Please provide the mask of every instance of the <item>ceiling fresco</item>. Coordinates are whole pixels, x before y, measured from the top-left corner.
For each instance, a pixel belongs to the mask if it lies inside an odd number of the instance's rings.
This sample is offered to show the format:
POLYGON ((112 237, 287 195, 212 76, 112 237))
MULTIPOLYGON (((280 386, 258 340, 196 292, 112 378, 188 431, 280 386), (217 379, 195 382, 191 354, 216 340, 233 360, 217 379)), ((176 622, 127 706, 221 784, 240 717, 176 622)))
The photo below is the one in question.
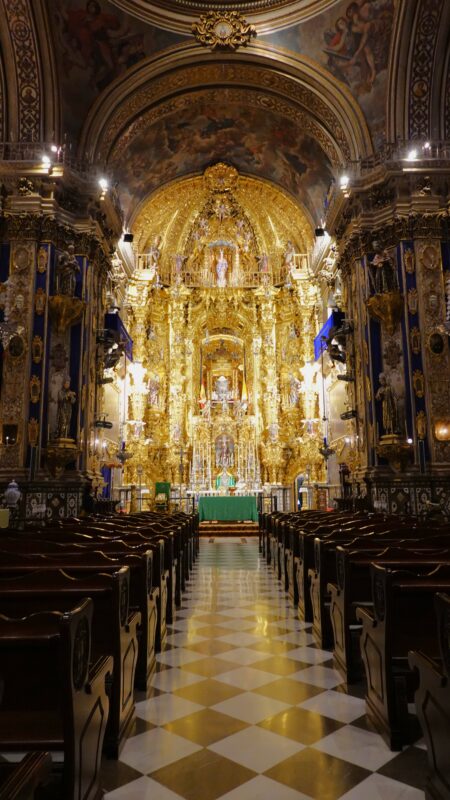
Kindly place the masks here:
POLYGON ((111 3, 100 0, 48 0, 48 8, 54 23, 53 27, 60 69, 61 92, 64 99, 64 127, 69 140, 76 140, 88 110, 95 98, 116 78, 124 73, 139 61, 185 39, 185 37, 143 23, 120 10, 111 3))
POLYGON ((323 12, 319 19, 313 19, 279 32, 263 36, 261 40, 311 57, 326 68, 339 80, 345 83, 356 97, 366 115, 376 144, 381 144, 385 123, 386 87, 390 43, 394 14, 394 0, 341 0, 338 4, 323 12))
POLYGON ((132 141, 127 151, 127 156, 111 166, 119 183, 122 201, 127 211, 131 211, 133 205, 163 183, 183 176, 202 172, 208 165, 217 161, 226 161, 234 166, 242 173, 261 177, 273 182, 286 190, 308 210, 313 220, 318 221, 323 214, 324 199, 333 178, 331 166, 324 152, 314 139, 304 134, 295 123, 265 109, 234 104, 230 101, 213 104, 211 92, 199 92, 182 115, 175 113, 154 123, 132 141))

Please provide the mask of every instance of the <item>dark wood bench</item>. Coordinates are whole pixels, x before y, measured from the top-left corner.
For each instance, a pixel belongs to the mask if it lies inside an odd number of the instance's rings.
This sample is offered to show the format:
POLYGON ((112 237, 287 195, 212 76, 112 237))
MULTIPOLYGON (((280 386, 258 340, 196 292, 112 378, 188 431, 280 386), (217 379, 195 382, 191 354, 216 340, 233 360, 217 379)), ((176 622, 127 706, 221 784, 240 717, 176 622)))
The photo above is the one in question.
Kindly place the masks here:
POLYGON ((363 665, 361 660, 359 641, 361 627, 356 618, 356 608, 361 605, 372 608, 372 597, 370 577, 370 569, 371 563, 383 564, 391 569, 407 569, 414 568, 414 563, 435 565, 442 563, 450 564, 450 549, 438 548, 424 540, 412 544, 406 539, 401 543, 391 543, 387 546, 374 545, 368 549, 355 549, 351 546, 339 545, 336 550, 336 583, 328 583, 328 590, 330 597, 330 615, 333 631, 334 646, 333 653, 336 666, 349 684, 357 682, 363 675, 363 665))
POLYGON ((428 771, 425 788, 426 800, 448 800, 450 793, 450 595, 438 593, 435 597, 435 605, 437 620, 437 634, 440 651, 440 660, 432 659, 423 652, 412 651, 409 655, 409 665, 416 673, 418 680, 418 687, 415 694, 416 709, 427 747, 428 771))
POLYGON ((152 587, 153 573, 153 551, 126 553, 118 554, 118 557, 110 556, 100 551, 92 551, 85 547, 81 552, 70 550, 70 545, 55 553, 42 553, 42 542, 30 541, 23 542, 22 537, 19 542, 11 541, 8 550, 4 542, 0 541, 0 576, 19 574, 26 571, 63 569, 78 578, 90 573, 115 573, 123 566, 130 569, 130 608, 138 610, 142 616, 139 628, 138 653, 135 676, 135 685, 138 690, 146 691, 155 668, 155 647, 157 623, 157 601, 160 589, 152 587), (27 552, 17 553, 18 548, 23 548, 27 552))
POLYGON ((363 626, 360 640, 361 654, 365 669, 367 686, 366 703, 366 712, 392 750, 400 750, 420 735, 420 728, 416 718, 408 714, 408 702, 414 701, 414 693, 417 688, 417 675, 410 670, 408 663, 409 650, 423 650, 432 658, 439 658, 435 629, 434 596, 437 591, 447 592, 450 588, 450 567, 446 565, 440 566, 430 572, 426 563, 421 567, 415 566, 413 571, 391 571, 380 565, 371 565, 373 611, 358 606, 356 614, 363 626))
POLYGON ((349 540, 340 536, 330 536, 326 538, 315 538, 314 547, 314 568, 309 570, 311 602, 313 609, 313 633, 319 645, 324 648, 333 646, 333 634, 330 615, 330 606, 331 598, 328 589, 329 584, 336 581, 336 550, 339 544, 356 549, 366 550, 374 547, 392 544, 397 542, 401 545, 415 547, 416 543, 422 542, 425 536, 429 547, 440 547, 449 542, 447 533, 444 540, 441 534, 435 534, 432 530, 421 528, 411 528, 404 526, 399 528, 393 527, 376 527, 373 531, 368 530, 362 535, 349 540))
POLYGON ((91 640, 93 601, 85 600, 80 606, 61 612, 40 612, 18 619, 0 615, 0 674, 3 685, 3 695, 0 710, 0 750, 5 754, 31 751, 50 752, 61 755, 60 771, 61 789, 59 796, 65 800, 99 800, 103 795, 100 782, 101 755, 109 711, 108 683, 113 670, 113 657, 105 655, 92 659, 91 640))
POLYGON ((28 753, 19 763, 0 762, 0 800, 38 800, 38 793, 40 798, 45 798, 44 787, 49 778, 52 762, 50 754, 44 751, 28 753))
POLYGON ((92 599, 94 608, 92 627, 92 649, 93 657, 105 654, 113 656, 114 662, 109 714, 104 746, 107 755, 117 758, 134 718, 134 680, 137 658, 137 629, 141 619, 139 612, 129 612, 129 568, 123 567, 112 574, 93 574, 78 579, 61 570, 38 570, 15 577, 0 578, 0 613, 10 616, 26 615, 50 609, 65 612, 88 596, 92 599))

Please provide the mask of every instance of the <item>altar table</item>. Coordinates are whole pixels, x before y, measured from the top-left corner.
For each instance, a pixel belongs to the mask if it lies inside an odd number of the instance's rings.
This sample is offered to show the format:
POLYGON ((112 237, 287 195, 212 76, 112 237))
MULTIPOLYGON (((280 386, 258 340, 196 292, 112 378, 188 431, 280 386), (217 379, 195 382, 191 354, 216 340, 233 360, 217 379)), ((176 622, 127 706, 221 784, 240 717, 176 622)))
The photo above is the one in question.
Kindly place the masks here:
POLYGON ((252 496, 217 496, 215 497, 200 497, 198 503, 199 522, 206 520, 223 521, 232 521, 245 520, 258 521, 258 515, 256 497, 252 496))

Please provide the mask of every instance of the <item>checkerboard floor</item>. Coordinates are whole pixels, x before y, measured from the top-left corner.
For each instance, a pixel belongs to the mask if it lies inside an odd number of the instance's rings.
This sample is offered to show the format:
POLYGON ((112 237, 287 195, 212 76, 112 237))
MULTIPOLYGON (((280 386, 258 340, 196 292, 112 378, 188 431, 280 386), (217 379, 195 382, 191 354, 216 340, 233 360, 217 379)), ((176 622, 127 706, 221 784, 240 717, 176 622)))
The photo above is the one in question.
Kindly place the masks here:
POLYGON ((249 539, 217 539, 200 541, 200 556, 163 652, 157 656, 157 668, 149 693, 137 697, 137 721, 118 762, 104 761, 105 800, 308 800, 423 800, 426 754, 421 744, 393 754, 365 718, 362 685, 348 695, 333 664, 330 652, 316 648, 309 626, 299 621, 285 594, 259 554, 257 541, 249 539))

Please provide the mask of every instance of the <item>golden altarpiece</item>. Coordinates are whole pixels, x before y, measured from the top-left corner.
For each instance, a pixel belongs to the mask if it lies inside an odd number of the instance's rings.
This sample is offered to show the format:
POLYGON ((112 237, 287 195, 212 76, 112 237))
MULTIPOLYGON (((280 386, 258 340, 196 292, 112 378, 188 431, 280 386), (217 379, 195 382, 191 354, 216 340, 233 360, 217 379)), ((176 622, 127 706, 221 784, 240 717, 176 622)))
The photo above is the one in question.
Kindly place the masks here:
POLYGON ((290 198, 269 184, 239 175, 234 168, 218 163, 199 177, 185 180, 156 194, 140 213, 135 225, 138 268, 127 288, 128 323, 134 350, 133 378, 127 384, 124 432, 125 448, 132 456, 125 466, 125 484, 140 483, 151 491, 156 482, 166 480, 191 492, 235 491, 244 493, 260 491, 265 484, 291 486, 299 473, 307 474, 311 481, 323 480, 323 460, 319 452, 321 430, 317 389, 309 367, 313 358, 312 343, 317 326, 317 293, 310 280, 308 253, 311 247, 310 225, 290 198))

